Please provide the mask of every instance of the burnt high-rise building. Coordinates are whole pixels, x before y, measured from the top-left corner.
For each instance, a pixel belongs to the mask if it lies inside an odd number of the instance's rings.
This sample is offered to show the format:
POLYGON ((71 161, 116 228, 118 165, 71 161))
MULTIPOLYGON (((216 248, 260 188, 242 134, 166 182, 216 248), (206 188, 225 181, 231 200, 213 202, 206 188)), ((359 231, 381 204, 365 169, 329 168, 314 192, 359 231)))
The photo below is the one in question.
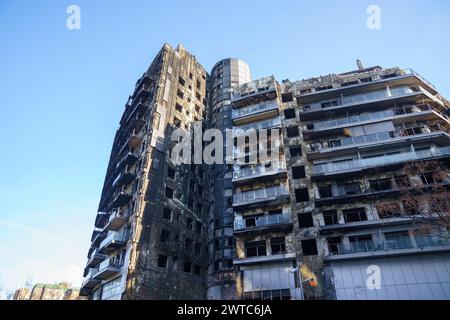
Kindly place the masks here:
POLYGON ((91 242, 81 293, 95 299, 450 299, 450 243, 444 201, 433 203, 433 193, 447 192, 450 179, 449 102, 441 96, 434 86, 414 71, 379 67, 364 68, 360 61, 357 70, 292 82, 277 82, 273 76, 252 81, 249 65, 238 59, 223 59, 212 68, 211 75, 181 45, 175 49, 165 44, 150 67, 139 80, 127 103, 114 141, 91 242), (194 124, 202 121, 202 131, 216 129, 233 140, 231 158, 221 164, 175 164, 171 156, 173 131, 180 129, 189 136, 195 133, 194 124), (280 132, 280 140, 269 138, 266 151, 277 155, 277 159, 259 157, 262 145, 252 142, 250 135, 262 136, 262 130, 269 133, 280 132), (405 199, 405 195, 428 195, 415 206, 405 199), (425 169, 407 174, 405 169, 412 164, 425 169), (249 161, 255 153, 257 161, 249 161))

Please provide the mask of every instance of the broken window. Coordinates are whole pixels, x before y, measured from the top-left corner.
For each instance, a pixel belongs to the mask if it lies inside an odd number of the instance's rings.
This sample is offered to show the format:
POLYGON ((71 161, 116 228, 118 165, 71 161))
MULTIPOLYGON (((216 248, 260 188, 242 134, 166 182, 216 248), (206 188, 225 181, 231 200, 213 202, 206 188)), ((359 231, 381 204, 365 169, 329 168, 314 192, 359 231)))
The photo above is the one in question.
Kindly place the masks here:
POLYGON ((197 265, 194 265, 194 274, 196 275, 200 275, 201 271, 201 267, 197 265))
POLYGON ((193 240, 189 238, 185 239, 185 248, 186 250, 190 250, 192 246, 193 240))
POLYGON ((334 225, 339 224, 339 222, 337 210, 325 210, 327 211, 323 211, 323 216, 325 225, 334 225))
POLYGON ((342 245, 342 241, 341 237, 329 237, 331 238, 327 238, 328 248, 328 250, 330 255, 335 255, 339 254, 340 250, 340 248, 342 245))
POLYGON ((168 230, 162 229, 161 232, 160 237, 160 241, 163 242, 167 242, 169 240, 170 236, 170 232, 168 230))
POLYGON ((299 189, 295 189, 295 193, 296 201, 299 202, 304 202, 309 201, 309 192, 308 188, 301 188, 299 189))
POLYGON ((420 176, 422 183, 426 185, 434 184, 442 182, 442 179, 441 179, 433 174, 433 172, 425 172, 427 173, 422 173, 420 176))
POLYGON ((165 255, 160 254, 158 257, 158 259, 157 266, 163 268, 167 268, 167 265, 168 257, 165 255))
POLYGON ((185 262, 183 267, 183 271, 187 273, 190 273, 191 272, 192 264, 188 262, 185 262))
POLYGON ((295 110, 296 109, 290 108, 292 109, 288 109, 284 110, 284 113, 285 119, 292 119, 296 117, 295 110))
POLYGON ((250 257, 265 256, 267 255, 266 249, 266 245, 265 241, 256 241, 254 242, 249 242, 245 245, 246 249, 246 257, 250 257))
POLYGON ((299 130, 297 126, 293 126, 291 127, 287 127, 286 129, 288 138, 289 136, 290 138, 299 136, 299 130))
POLYGON ((182 99, 184 98, 184 93, 180 90, 178 88, 177 92, 177 96, 182 99))
POLYGON ((314 225, 312 214, 311 212, 308 212, 304 213, 300 213, 298 214, 299 226, 301 228, 306 228, 313 227, 314 225))
POLYGON ((193 219, 189 217, 188 216, 186 222, 187 228, 188 230, 192 230, 193 228, 193 219))
POLYGON ((168 178, 173 179, 175 178, 175 170, 169 167, 168 169, 168 173, 167 174, 168 178))
POLYGON ((328 198, 333 197, 332 188, 332 186, 331 185, 327 185, 325 186, 318 186, 319 196, 321 198, 328 198))
POLYGON ((301 145, 293 145, 295 146, 290 146, 289 148, 291 157, 303 156, 302 155, 302 150, 301 145))
POLYGON ((287 92, 289 93, 283 93, 282 96, 282 101, 283 103, 292 102, 293 100, 293 96, 292 92, 287 92))
POLYGON ((346 223, 355 222, 366 221, 367 219, 366 209, 364 208, 353 208, 355 209, 351 209, 343 210, 344 219, 346 223))
POLYGON ((273 238, 270 240, 271 246, 271 250, 273 255, 278 254, 283 254, 286 252, 286 248, 285 237, 276 237, 278 238, 273 238))
POLYGON ((169 208, 165 207, 163 210, 163 218, 167 220, 171 221, 172 215, 172 210, 169 208))
POLYGON ((385 178, 387 179, 381 179, 373 180, 369 181, 370 187, 372 191, 372 192, 376 192, 390 190, 392 189, 392 182, 390 178, 385 178))
POLYGON ((294 166, 296 167, 292 167, 293 180, 294 179, 299 179, 304 178, 306 177, 305 170, 305 166, 294 166))
POLYGON ((316 255, 318 254, 316 240, 312 239, 308 240, 301 240, 301 244, 303 256, 309 256, 316 255))
POLYGON ((168 187, 166 187, 165 192, 166 197, 170 199, 173 199, 173 192, 174 192, 172 188, 168 187))
POLYGON ((176 103, 175 108, 175 110, 181 113, 183 109, 183 108, 180 104, 176 103))
POLYGON ((185 85, 185 80, 181 77, 179 77, 179 84, 183 86, 185 85))
POLYGON ((198 222, 197 220, 196 225, 196 233, 200 235, 202 232, 202 226, 201 222, 198 222))

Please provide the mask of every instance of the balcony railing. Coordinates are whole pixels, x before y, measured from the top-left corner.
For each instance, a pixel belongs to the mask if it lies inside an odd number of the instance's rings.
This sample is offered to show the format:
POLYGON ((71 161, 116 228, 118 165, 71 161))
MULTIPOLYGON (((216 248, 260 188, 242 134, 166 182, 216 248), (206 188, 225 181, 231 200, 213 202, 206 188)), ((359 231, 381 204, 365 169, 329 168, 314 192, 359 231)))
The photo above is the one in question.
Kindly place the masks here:
POLYGON ((448 238, 444 237, 424 237, 428 240, 418 241, 416 237, 415 245, 413 242, 411 237, 396 237, 378 241, 363 241, 351 242, 347 244, 338 244, 334 246, 335 250, 329 254, 333 255, 337 255, 361 253, 370 252, 399 250, 412 249, 416 248, 419 249, 428 247, 449 246, 450 242, 448 238))
POLYGON ((234 230, 244 230, 257 228, 292 223, 291 214, 289 213, 282 213, 278 214, 270 214, 258 217, 254 217, 246 218, 238 220, 235 217, 234 226, 234 230))
POLYGON ((289 195, 288 186, 283 185, 273 187, 260 189, 237 193, 233 194, 233 205, 243 205, 252 203, 257 202, 274 200, 280 197, 289 195))
POLYGON ((437 157, 450 156, 450 147, 444 147, 440 148, 434 148, 427 150, 423 150, 411 152, 407 152, 393 155, 387 155, 363 159, 355 159, 344 161, 324 163, 325 164, 318 164, 313 167, 313 175, 317 175, 343 172, 380 166, 405 162, 430 158, 437 157))
POLYGON ((278 109, 278 105, 276 101, 272 100, 273 101, 262 102, 257 104, 244 107, 232 110, 232 118, 235 119, 255 114, 260 113, 267 111, 278 109))
POLYGON ((310 152, 317 152, 323 150, 341 148, 354 145, 361 144, 374 143, 386 141, 401 138, 418 135, 422 135, 431 133, 436 132, 447 132, 448 130, 438 124, 433 126, 413 127, 409 128, 405 128, 394 131, 374 133, 373 134, 357 136, 353 137, 348 137, 320 143, 315 143, 310 145, 310 152))
POLYGON ((128 238, 126 234, 122 232, 113 232, 107 237, 102 241, 99 247, 99 252, 106 253, 104 252, 109 253, 122 247, 126 244, 128 238))
POLYGON ((429 111, 433 111, 437 113, 446 119, 450 118, 432 106, 428 104, 423 104, 421 105, 409 106, 376 112, 367 113, 334 119, 326 121, 321 121, 310 124, 307 128, 306 132, 311 131, 317 131, 342 126, 347 126, 355 124, 364 122, 377 121, 391 118, 397 116, 412 115, 429 111))
POLYGON ((271 164, 268 168, 266 165, 262 164, 253 165, 248 167, 241 167, 237 166, 233 172, 233 179, 234 181, 251 178, 257 177, 265 175, 274 175, 286 171, 286 166, 285 161, 281 160, 278 162, 271 162, 271 164))
POLYGON ((114 211, 113 211, 109 217, 109 219, 107 225, 105 226, 105 230, 117 231, 118 230, 128 221, 128 219, 131 214, 131 208, 130 208, 126 210, 119 209, 114 211))
POLYGON ((264 129, 268 129, 281 126, 281 119, 278 117, 266 120, 241 126, 237 126, 233 128, 233 136, 240 136, 248 134, 252 132, 253 132, 264 129))
POLYGON ((118 261, 119 260, 114 260, 110 258, 102 262, 99 266, 98 271, 95 275, 95 279, 103 280, 107 279, 112 276, 117 274, 120 273, 120 270, 123 265, 124 264, 118 261))

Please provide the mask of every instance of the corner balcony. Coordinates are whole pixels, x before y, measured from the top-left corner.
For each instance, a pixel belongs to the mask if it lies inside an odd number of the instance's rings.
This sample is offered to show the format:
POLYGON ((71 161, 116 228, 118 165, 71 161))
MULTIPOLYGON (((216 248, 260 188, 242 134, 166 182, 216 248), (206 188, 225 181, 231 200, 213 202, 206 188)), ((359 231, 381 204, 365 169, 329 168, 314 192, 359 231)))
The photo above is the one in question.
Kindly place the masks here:
POLYGON ((411 255, 425 253, 429 253, 446 252, 450 251, 450 240, 444 236, 442 237, 426 237, 419 239, 414 239, 410 237, 398 237, 380 240, 351 242, 346 244, 338 244, 334 245, 329 255, 324 257, 325 261, 347 260, 367 258, 374 258, 382 256, 388 256, 411 255))
POLYGON ((381 156, 362 159, 353 159, 349 160, 323 163, 314 165, 311 177, 312 180, 327 180, 332 178, 336 178, 340 176, 345 176, 352 173, 359 173, 366 170, 374 168, 380 168, 393 165, 397 165, 418 160, 424 160, 446 158, 450 156, 450 147, 443 147, 439 148, 433 148, 426 150, 407 152, 398 154, 381 156))
POLYGON ((232 111, 232 119, 235 125, 242 125, 246 123, 258 121, 268 118, 276 116, 279 114, 279 107, 276 100, 267 101, 252 105, 236 109, 235 107, 232 111))
POLYGON ((110 215, 108 222, 106 225, 104 230, 109 231, 116 231, 120 229, 121 227, 127 223, 131 212, 131 210, 119 210, 121 209, 113 211, 110 215))
POLYGON ((282 159, 278 162, 269 162, 268 164, 264 164, 260 163, 255 165, 251 165, 244 167, 238 166, 240 165, 235 165, 232 181, 235 185, 245 183, 254 179, 260 179, 268 177, 275 178, 279 177, 286 176, 286 165, 284 159, 282 159))
POLYGON ((95 279, 100 280, 105 280, 112 277, 117 275, 121 273, 121 269, 123 265, 109 258, 101 263, 99 266, 98 271, 94 276, 95 279))
POLYGON ((414 141, 427 139, 444 145, 450 143, 450 136, 447 129, 439 125, 405 128, 394 131, 376 133, 352 137, 349 137, 316 143, 309 144, 307 153, 308 159, 314 160, 354 153, 360 149, 369 150, 370 147, 378 149, 387 146, 391 147, 396 145, 409 144, 414 141))
POLYGON ((236 209, 241 209, 247 207, 256 207, 264 205, 269 205, 283 203, 289 200, 289 191, 288 186, 284 185, 272 187, 248 191, 235 193, 233 196, 233 207, 236 209))
POLYGON ((258 122, 240 126, 234 126, 233 129, 233 137, 244 136, 257 131, 265 129, 281 128, 281 118, 277 117, 276 117, 266 120, 265 120, 258 122))
POLYGON ((262 216, 254 217, 250 217, 246 218, 241 216, 235 216, 234 225, 234 232, 237 233, 257 232, 277 229, 278 230, 288 230, 292 229, 292 222, 291 213, 282 213, 278 214, 267 214, 262 216))
POLYGON ((140 145, 144 138, 144 134, 142 130, 141 131, 133 130, 129 135, 126 140, 125 142, 120 149, 119 154, 124 154, 127 149, 129 151, 127 152, 132 152, 140 145))
POLYGON ((99 252, 101 253, 105 253, 109 254, 125 246, 127 242, 127 236, 121 232, 122 233, 114 232, 107 237, 102 241, 99 247, 99 252))
POLYGON ((88 268, 92 268, 96 267, 99 263, 107 258, 107 256, 99 252, 98 248, 95 248, 93 252, 91 253, 90 258, 86 266, 88 268))

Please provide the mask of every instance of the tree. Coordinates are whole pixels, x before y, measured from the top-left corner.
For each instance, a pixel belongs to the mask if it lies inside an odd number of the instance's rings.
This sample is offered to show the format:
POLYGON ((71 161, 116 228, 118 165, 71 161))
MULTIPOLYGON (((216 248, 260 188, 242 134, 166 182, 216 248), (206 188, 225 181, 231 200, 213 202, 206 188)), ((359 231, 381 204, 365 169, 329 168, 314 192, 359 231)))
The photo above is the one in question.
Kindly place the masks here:
POLYGON ((404 166, 401 170, 404 178, 396 180, 397 189, 399 193, 398 202, 394 202, 385 200, 381 200, 376 203, 377 209, 380 216, 389 217, 407 217, 418 223, 422 229, 429 229, 437 226, 450 227, 450 191, 449 174, 447 169, 442 162, 435 160, 412 162, 404 166))

